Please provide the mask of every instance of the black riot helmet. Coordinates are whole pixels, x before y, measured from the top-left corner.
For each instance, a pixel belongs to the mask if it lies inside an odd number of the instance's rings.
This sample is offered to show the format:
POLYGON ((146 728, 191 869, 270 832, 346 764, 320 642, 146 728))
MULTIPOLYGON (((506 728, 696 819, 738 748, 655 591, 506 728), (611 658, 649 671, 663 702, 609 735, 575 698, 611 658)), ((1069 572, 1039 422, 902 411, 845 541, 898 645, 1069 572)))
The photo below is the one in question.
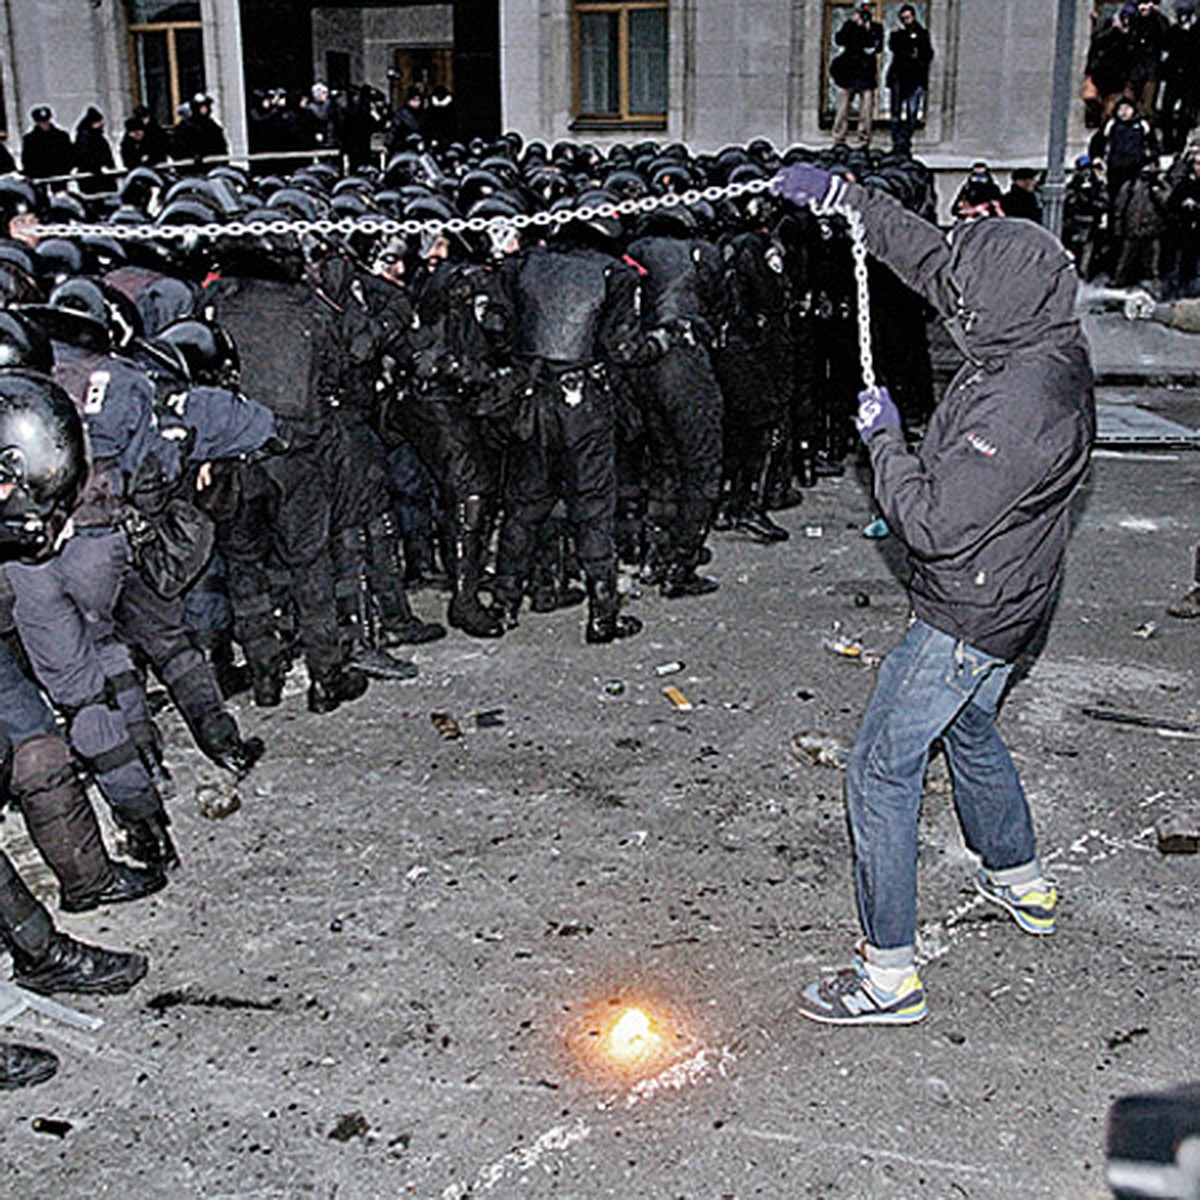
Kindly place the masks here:
POLYGON ((47 205, 45 215, 47 221, 56 223, 87 222, 88 214, 82 203, 77 197, 65 192, 59 192, 50 196, 47 205))
POLYGON ((44 300, 45 294, 37 278, 17 263, 0 257, 0 306, 35 304, 44 300))
POLYGON ((114 238, 101 235, 88 235, 79 239, 79 244, 84 256, 86 272, 90 274, 104 274, 128 263, 129 257, 123 244, 114 238))
POLYGON ((226 330, 217 324, 193 319, 175 321, 159 332, 155 340, 175 348, 182 354, 192 381, 200 385, 224 387, 232 390, 236 388, 240 370, 240 362, 236 345, 226 330))
POLYGON ((600 188, 585 189, 577 197, 564 197, 550 207, 550 212, 574 212, 584 209, 585 215, 575 217, 556 226, 558 235, 562 240, 583 242, 611 252, 615 250, 623 232, 621 216, 616 207, 620 200, 614 193, 600 188))
POLYGON ((323 197, 319 198, 312 193, 299 187, 289 186, 274 191, 267 202, 267 207, 277 209, 298 220, 316 221, 327 217, 329 210, 328 200, 323 197))
POLYGON ((695 214, 681 203, 674 203, 658 206, 641 214, 636 224, 636 232, 639 237, 653 236, 683 238, 691 238, 697 236, 699 229, 699 224, 695 214))
POLYGON ((156 170, 145 165, 134 169, 126 176, 119 194, 122 204, 135 208, 148 215, 155 215, 165 188, 164 177, 156 170))
POLYGON ((25 179, 10 175, 0 179, 0 234, 7 236, 9 229, 9 222, 16 217, 37 212, 38 206, 37 194, 31 184, 25 179))
POLYGON ((97 352, 123 348, 143 333, 141 320, 134 303, 116 289, 89 278, 71 278, 54 287, 47 303, 31 305, 20 310, 25 317, 51 338, 97 352))
POLYGON ((645 179, 635 170, 628 168, 618 168, 607 175, 603 181, 604 188, 614 192, 624 199, 641 199, 650 194, 650 189, 645 179))
POLYGON ((53 352, 48 338, 39 328, 16 313, 0 311, 0 370, 25 368, 49 374, 53 367, 53 352))
POLYGON ((456 219, 458 215, 445 198, 439 196, 429 195, 409 200, 403 211, 404 219, 426 223, 431 227, 410 238, 410 242, 422 260, 428 258, 441 237, 446 237, 451 255, 463 256, 470 251, 461 234, 444 228, 444 223, 456 219), (440 227, 434 229, 435 224, 440 227))
POLYGON ((497 173, 481 167, 467 173, 458 184, 457 203, 459 211, 464 214, 470 212, 479 201, 488 196, 504 191, 507 185, 497 173))
POLYGON ((510 194, 498 193, 481 198, 470 210, 469 217, 487 219, 487 228, 480 233, 473 231, 467 235, 479 256, 483 259, 497 261, 503 258, 520 244, 519 228, 513 221, 523 213, 521 207, 510 194))
POLYGON ((37 276, 37 266, 30 246, 22 242, 12 239, 0 238, 0 262, 13 264, 30 276, 37 276))
POLYGON ((75 406, 65 391, 45 375, 25 370, 0 370, 0 560, 34 561, 49 556, 78 499, 88 470, 83 427, 75 406))
POLYGON ((56 237, 43 239, 39 241, 34 249, 34 256, 39 278, 50 288, 68 279, 81 275, 84 271, 85 261, 82 250, 75 242, 56 237))

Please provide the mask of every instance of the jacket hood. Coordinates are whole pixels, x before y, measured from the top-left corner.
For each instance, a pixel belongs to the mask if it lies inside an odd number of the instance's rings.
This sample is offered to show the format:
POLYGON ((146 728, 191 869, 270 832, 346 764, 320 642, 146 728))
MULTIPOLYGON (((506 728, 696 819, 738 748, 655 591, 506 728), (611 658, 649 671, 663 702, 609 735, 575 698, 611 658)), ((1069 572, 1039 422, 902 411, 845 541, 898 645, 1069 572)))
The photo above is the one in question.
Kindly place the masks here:
POLYGON ((1026 220, 1005 218, 968 221, 950 231, 951 259, 949 277, 958 298, 958 313, 950 322, 972 360, 985 365, 1013 351, 1047 343, 1064 343, 1082 336, 1074 308, 1078 282, 1071 259, 1059 241, 1039 225, 1026 220))

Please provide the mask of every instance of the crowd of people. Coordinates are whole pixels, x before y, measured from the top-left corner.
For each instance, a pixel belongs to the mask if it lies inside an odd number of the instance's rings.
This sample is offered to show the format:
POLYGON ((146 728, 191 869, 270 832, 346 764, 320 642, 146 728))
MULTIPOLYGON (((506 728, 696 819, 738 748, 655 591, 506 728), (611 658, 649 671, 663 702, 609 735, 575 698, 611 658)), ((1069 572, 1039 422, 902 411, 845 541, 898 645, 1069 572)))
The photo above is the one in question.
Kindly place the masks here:
MULTIPOLYGON (((55 123, 52 108, 41 104, 31 111, 31 127, 22 137, 20 173, 32 181, 50 181, 62 190, 73 175, 79 191, 87 195, 117 192, 120 173, 105 128, 105 116, 94 106, 89 106, 77 124, 73 137, 55 123)), ((167 131, 144 104, 136 106, 126 120, 118 151, 124 172, 142 166, 157 166, 170 160, 185 162, 228 156, 228 144, 223 130, 212 114, 213 100, 208 95, 198 94, 181 107, 176 124, 167 131)), ((0 175, 15 173, 19 167, 6 146, 0 145, 0 175)))
MULTIPOLYGON (((789 536, 770 514, 801 501, 805 487, 846 469, 860 372, 851 248, 843 220, 787 206, 766 189, 782 165, 817 157, 798 147, 782 155, 765 140, 699 157, 680 145, 525 144, 515 135, 437 150, 412 133, 383 169, 311 165, 259 179, 227 164, 199 174, 141 166, 128 173, 117 192, 70 195, 11 176, 0 187, 0 417, 36 422, 38 446, 0 455, 0 525, 5 556, 2 725, 12 746, 9 792, 59 883, 64 911, 135 900, 162 887, 179 860, 164 800, 172 786, 165 748, 146 701, 147 678, 159 679, 200 751, 234 778, 251 772, 265 747, 241 734, 226 699, 247 690, 257 706, 278 706, 292 663, 306 663, 309 711, 325 715, 365 694, 370 681, 411 678, 417 667, 394 651, 445 637, 445 624, 416 617, 406 591, 424 585, 447 591, 446 623, 470 638, 499 638, 527 615, 584 605, 583 639, 596 646, 638 634, 642 621, 623 608, 624 580, 678 601, 719 587, 703 570, 711 531, 729 529, 769 546, 789 536), (297 232, 292 223, 376 215, 420 223, 418 231, 297 232), (109 806, 132 864, 110 858, 80 780, 88 778, 109 806), (662 197, 717 183, 734 189, 722 200, 663 204, 662 197), (103 231, 63 237, 61 227, 87 219, 103 231), (458 217, 484 218, 483 229, 450 228, 458 217), (125 237, 129 225, 157 229, 161 237, 125 237), (559 213, 550 226, 526 218, 559 213)), ((0 886, 0 926, 24 986, 52 990, 119 990, 136 982, 146 962, 66 940, 13 872, 0 886), (47 946, 67 947, 62 968, 39 974, 47 946), (39 932, 33 949, 21 937, 32 912, 39 932)), ((873 267, 877 369, 917 423, 933 401, 923 308, 884 266, 873 267)), ((931 217, 932 179, 912 158, 841 150, 821 156, 829 168, 931 217)))
MULTIPOLYGON (((351 169, 379 162, 380 148, 389 155, 405 147, 407 138, 417 136, 432 149, 453 154, 458 131, 455 100, 446 86, 408 87, 403 102, 393 108, 382 91, 369 85, 334 91, 320 81, 307 90, 276 88, 252 92, 248 112, 248 146, 257 174, 292 171, 307 152, 338 151, 326 157, 347 161, 351 169)), ((50 106, 40 105, 31 110, 29 130, 22 136, 20 164, 0 140, 0 175, 20 172, 28 179, 62 184, 74 175, 77 189, 87 195, 118 191, 120 174, 141 167, 179 166, 225 159, 230 152, 225 132, 214 116, 212 97, 198 93, 180 107, 175 125, 165 129, 146 105, 137 105, 127 117, 115 156, 100 109, 89 105, 72 135, 56 124, 50 106)))
POLYGON ((1084 77, 1083 96, 1087 125, 1093 130, 1086 153, 1077 160, 1066 193, 1063 237, 1075 254, 1082 278, 1121 287, 1139 286, 1164 299, 1192 297, 1200 290, 1197 255, 1200 244, 1200 140, 1194 134, 1200 109, 1200 30, 1194 0, 1176 0, 1171 19, 1155 0, 1123 3, 1107 20, 1095 11, 1084 77))

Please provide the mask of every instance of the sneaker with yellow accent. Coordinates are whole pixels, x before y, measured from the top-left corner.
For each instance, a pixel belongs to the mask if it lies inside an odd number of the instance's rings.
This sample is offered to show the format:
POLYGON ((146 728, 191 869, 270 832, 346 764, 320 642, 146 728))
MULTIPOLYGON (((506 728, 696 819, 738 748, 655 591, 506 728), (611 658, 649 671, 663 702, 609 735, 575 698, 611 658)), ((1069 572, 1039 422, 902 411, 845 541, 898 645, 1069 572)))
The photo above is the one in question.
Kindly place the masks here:
POLYGON ((865 963, 861 957, 856 955, 853 966, 843 969, 831 978, 810 985, 803 989, 798 1004, 799 1013, 810 1020, 833 1025, 874 1024, 887 1025, 906 1025, 922 1021, 928 1013, 923 986, 915 969, 901 981, 894 992, 883 991, 872 982, 865 963))
POLYGON ((1016 888, 997 884, 984 868, 976 874, 975 884, 978 891, 985 898, 1008 911, 1022 930, 1027 933, 1039 936, 1051 935, 1055 932, 1058 895, 1054 882, 1046 879, 1035 880, 1031 885, 1016 888))

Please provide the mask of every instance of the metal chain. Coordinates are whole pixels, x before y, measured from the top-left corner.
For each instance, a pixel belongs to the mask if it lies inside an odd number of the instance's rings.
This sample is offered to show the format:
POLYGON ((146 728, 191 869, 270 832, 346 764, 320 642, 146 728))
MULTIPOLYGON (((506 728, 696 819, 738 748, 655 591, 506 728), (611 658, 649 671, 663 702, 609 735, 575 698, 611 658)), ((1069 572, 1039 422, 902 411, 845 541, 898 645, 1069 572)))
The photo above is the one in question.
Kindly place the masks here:
MULTIPOLYGON (((625 200, 600 208, 590 206, 501 217, 455 217, 444 220, 407 220, 384 216, 357 216, 334 219, 298 219, 271 222, 260 220, 178 225, 113 225, 98 223, 60 223, 39 225, 36 231, 39 237, 105 237, 120 241, 179 241, 194 244, 199 240, 291 234, 314 234, 324 237, 361 233, 369 235, 435 235, 441 232, 484 232, 491 228, 521 229, 554 227, 577 219, 586 220, 599 216, 634 215, 668 207, 718 201, 771 190, 771 180, 754 180, 745 182, 625 200)), ((870 304, 865 234, 859 213, 845 205, 814 206, 814 211, 837 214, 846 221, 850 234, 856 290, 859 361, 864 388, 870 390, 877 386, 871 347, 870 304)))
POLYGON ((872 354, 870 296, 865 232, 861 216, 857 211, 844 205, 835 209, 846 220, 850 234, 856 295, 856 313, 860 369, 864 391, 876 390, 876 379, 872 354))

